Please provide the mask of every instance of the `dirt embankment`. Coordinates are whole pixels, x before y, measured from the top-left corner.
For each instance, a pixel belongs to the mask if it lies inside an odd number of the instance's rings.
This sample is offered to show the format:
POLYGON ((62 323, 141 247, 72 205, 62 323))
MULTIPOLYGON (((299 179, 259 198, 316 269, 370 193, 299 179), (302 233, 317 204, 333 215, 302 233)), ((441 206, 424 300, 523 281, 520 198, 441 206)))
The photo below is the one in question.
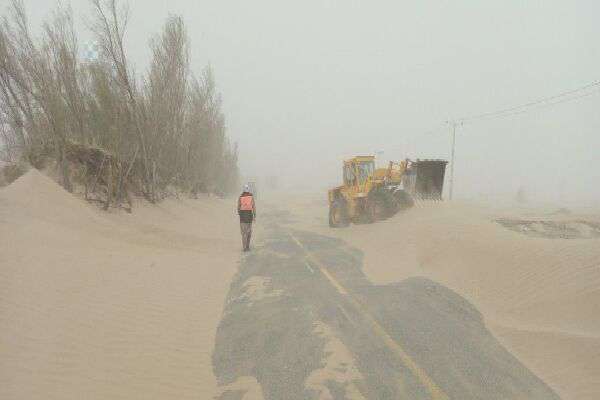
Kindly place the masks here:
POLYGON ((514 208, 494 209, 478 205, 455 203, 425 203, 385 221, 370 225, 355 225, 341 229, 328 229, 326 199, 315 196, 296 200, 293 204, 287 203, 295 216, 294 223, 302 228, 341 238, 364 252, 366 274, 373 283, 384 284, 396 282, 414 276, 424 276, 449 287, 468 299, 483 313, 487 325, 505 346, 536 374, 549 384, 565 399, 595 399, 600 397, 600 318, 600 239, 597 235, 600 219, 600 213, 576 213, 558 212, 554 209, 514 208))
POLYGON ((211 398, 216 389, 211 360, 214 337, 231 277, 235 272, 240 253, 239 236, 233 202, 213 199, 167 201, 155 206, 138 204, 133 214, 103 212, 66 192, 34 169, 0 192, 0 399, 160 399, 171 398, 186 399, 211 398))

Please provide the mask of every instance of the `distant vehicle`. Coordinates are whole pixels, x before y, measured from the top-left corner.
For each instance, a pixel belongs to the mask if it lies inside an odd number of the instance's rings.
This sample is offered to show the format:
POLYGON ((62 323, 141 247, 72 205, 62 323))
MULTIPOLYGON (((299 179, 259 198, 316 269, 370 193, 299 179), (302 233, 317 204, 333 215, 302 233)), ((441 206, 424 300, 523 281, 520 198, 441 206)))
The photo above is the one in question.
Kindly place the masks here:
POLYGON ((445 170, 447 161, 441 160, 422 160, 412 161, 407 159, 398 163, 390 162, 387 168, 375 169, 375 156, 358 156, 343 162, 343 185, 329 190, 328 196, 329 206, 329 226, 334 227, 346 226, 351 222, 372 223, 376 221, 393 215, 399 211, 413 206, 414 198, 421 199, 441 200, 445 170))

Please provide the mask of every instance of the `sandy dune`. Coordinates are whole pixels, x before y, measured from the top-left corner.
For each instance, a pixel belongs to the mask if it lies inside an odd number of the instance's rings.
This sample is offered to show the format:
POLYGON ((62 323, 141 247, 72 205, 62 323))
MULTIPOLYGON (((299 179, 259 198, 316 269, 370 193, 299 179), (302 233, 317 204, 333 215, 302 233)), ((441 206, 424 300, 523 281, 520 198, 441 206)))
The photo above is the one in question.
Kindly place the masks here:
MULTIPOLYGON (((426 276, 451 288, 467 298, 484 314, 487 324, 503 344, 533 371, 556 390, 565 399, 600 399, 600 266, 600 238, 570 239, 549 239, 508 229, 497 223, 496 219, 553 221, 573 226, 569 221, 599 222, 599 215, 556 213, 556 209, 509 208, 495 209, 460 203, 424 203, 389 220, 370 225, 353 225, 347 228, 331 230, 327 226, 326 207, 322 198, 310 197, 291 205, 297 226, 341 238, 364 252, 366 273, 373 282, 382 284, 396 282, 412 276, 426 276)), ((581 232, 585 238, 588 232, 581 232)))
POLYGON ((216 388, 211 361, 215 330, 221 315, 222 305, 240 254, 239 235, 232 202, 213 199, 168 201, 156 206, 139 205, 132 214, 107 214, 70 195, 37 171, 33 170, 0 192, 0 399, 122 399, 211 398, 216 388))

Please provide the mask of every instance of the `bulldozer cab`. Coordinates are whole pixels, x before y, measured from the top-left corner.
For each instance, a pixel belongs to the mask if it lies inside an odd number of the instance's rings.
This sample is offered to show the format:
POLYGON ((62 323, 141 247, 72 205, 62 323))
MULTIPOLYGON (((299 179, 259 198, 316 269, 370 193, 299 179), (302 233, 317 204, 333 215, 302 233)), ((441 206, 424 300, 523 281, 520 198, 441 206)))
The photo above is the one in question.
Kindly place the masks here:
POLYGON ((363 187, 373 175, 375 169, 374 156, 359 156, 344 162, 344 186, 355 187, 359 186, 363 187))

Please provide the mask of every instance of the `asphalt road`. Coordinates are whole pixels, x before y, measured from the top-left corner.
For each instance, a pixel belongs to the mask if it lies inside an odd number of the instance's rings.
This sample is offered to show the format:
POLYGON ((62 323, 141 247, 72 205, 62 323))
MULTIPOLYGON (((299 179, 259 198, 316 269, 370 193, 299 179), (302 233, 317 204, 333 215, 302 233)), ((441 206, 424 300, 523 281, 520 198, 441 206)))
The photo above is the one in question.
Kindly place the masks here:
MULTIPOLYGON (((269 229, 264 244, 245 255, 229 292, 222 320, 218 328, 213 358, 214 371, 220 384, 227 385, 242 377, 255 377, 262 389, 265 399, 318 399, 321 393, 306 383, 313 371, 322 368, 326 357, 326 338, 315 333, 315 324, 321 322, 332 328, 335 335, 351 353, 360 375, 351 382, 325 379, 325 384, 332 399, 363 398, 370 399, 558 399, 557 395, 507 351, 487 330, 480 314, 471 304, 446 287, 424 278, 412 278, 395 284, 380 286, 372 284, 362 272, 362 253, 337 239, 291 229, 285 223, 286 213, 279 212, 261 217, 269 229), (350 384, 358 390, 358 395, 347 390, 350 384)), ((244 390, 224 391, 220 400, 244 399, 244 390)))

